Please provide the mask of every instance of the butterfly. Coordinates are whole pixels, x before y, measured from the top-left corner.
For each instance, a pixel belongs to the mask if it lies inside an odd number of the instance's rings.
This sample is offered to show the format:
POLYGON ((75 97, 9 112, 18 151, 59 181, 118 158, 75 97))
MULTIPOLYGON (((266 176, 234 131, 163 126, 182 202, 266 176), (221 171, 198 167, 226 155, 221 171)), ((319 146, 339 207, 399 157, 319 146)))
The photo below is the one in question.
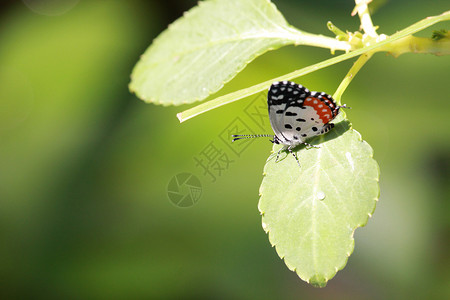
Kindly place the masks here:
POLYGON ((324 134, 331 130, 335 126, 331 122, 339 113, 341 108, 350 108, 345 105, 338 106, 335 100, 329 95, 323 92, 310 91, 302 85, 289 81, 273 82, 268 91, 268 106, 270 123, 275 135, 264 134, 250 135, 232 135, 233 139, 232 142, 242 139, 262 137, 273 137, 272 143, 285 145, 278 151, 276 161, 277 162, 281 151, 287 150, 293 155, 300 167, 300 165, 297 155, 291 150, 299 145, 304 144, 312 149, 312 147, 319 148, 306 142, 308 138, 324 134))

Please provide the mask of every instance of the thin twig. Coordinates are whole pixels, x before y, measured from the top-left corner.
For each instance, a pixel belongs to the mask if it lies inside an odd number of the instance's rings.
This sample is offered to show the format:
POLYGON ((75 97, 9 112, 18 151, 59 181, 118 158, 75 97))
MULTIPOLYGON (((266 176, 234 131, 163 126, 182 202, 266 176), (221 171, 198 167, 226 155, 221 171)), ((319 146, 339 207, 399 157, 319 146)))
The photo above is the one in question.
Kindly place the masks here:
POLYGON ((374 26, 372 22, 368 7, 368 3, 369 3, 373 0, 355 0, 355 4, 356 4, 355 8, 352 13, 354 16, 357 12, 361 22, 361 27, 364 31, 369 37, 376 38, 378 35, 374 26))
POLYGON ((371 57, 373 53, 374 52, 367 52, 363 54, 357 59, 340 84, 333 96, 334 99, 340 104, 342 95, 350 83, 362 67, 371 57))

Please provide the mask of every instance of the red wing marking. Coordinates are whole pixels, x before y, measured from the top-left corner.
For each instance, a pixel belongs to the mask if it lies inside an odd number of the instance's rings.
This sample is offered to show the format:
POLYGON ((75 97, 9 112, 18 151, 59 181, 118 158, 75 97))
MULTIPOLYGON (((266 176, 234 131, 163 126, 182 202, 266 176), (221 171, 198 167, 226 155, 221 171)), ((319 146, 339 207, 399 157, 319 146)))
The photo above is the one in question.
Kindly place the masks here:
POLYGON ((327 105, 321 100, 315 97, 307 97, 304 102, 304 106, 309 106, 313 108, 319 116, 323 123, 323 124, 327 124, 329 122, 333 119, 333 113, 329 106, 327 105))

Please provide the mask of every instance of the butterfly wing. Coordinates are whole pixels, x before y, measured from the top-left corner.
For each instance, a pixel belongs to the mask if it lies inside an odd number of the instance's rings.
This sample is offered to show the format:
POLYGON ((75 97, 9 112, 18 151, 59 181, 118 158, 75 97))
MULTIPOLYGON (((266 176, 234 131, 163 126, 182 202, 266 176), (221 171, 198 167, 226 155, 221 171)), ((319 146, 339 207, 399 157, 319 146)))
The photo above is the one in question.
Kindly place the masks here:
POLYGON ((305 100, 303 106, 307 107, 306 112, 308 112, 305 116, 306 122, 301 131, 301 137, 306 138, 323 134, 329 131, 333 126, 330 122, 336 117, 339 112, 339 107, 331 96, 325 93, 321 92, 311 92, 309 96, 305 100))
POLYGON ((272 129, 280 142, 286 145, 296 144, 293 142, 302 143, 297 133, 295 125, 295 119, 299 114, 303 106, 304 99, 310 94, 309 90, 302 86, 293 82, 284 81, 282 82, 274 82, 269 89, 268 96, 268 101, 269 117, 272 129))
POLYGON ((274 82, 269 89, 268 96, 268 103, 270 123, 275 134, 280 142, 286 145, 296 145, 302 143, 308 138, 326 133, 334 126, 329 122, 334 119, 339 112, 339 108, 333 98, 327 94, 322 92, 310 92, 307 88, 293 82, 285 81, 281 82, 274 82))

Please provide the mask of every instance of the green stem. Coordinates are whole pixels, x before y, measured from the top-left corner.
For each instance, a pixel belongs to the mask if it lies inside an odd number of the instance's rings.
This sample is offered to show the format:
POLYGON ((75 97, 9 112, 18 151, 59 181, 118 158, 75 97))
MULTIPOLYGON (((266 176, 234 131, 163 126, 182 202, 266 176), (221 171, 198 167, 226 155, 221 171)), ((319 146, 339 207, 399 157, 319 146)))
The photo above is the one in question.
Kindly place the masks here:
MULTIPOLYGON (((257 85, 228 94, 214 99, 177 114, 178 119, 182 122, 200 114, 221 106, 241 99, 265 90, 275 81, 290 80, 334 64, 363 54, 369 52, 373 53, 381 51, 385 51, 395 53, 393 48, 394 42, 405 38, 410 35, 434 24, 443 21, 450 20, 450 10, 440 15, 426 18, 386 38, 379 36, 378 41, 363 48, 358 49, 327 60, 319 63, 293 72, 267 81, 257 85)), ((336 94, 339 98, 346 86, 338 88, 336 94)), ((448 47, 446 51, 439 49, 440 54, 449 52, 448 47)), ((434 41, 434 48, 440 41, 434 41)), ((441 44, 443 48, 449 46, 446 44, 441 44)), ((348 83, 342 83, 348 86, 350 78, 348 83)), ((397 46, 398 50, 402 48, 397 46)), ((361 62, 358 62, 358 67, 361 62)), ((446 43, 444 40, 442 43, 446 43)))
POLYGON ((248 88, 242 89, 238 91, 221 96, 207 102, 201 104, 177 114, 178 121, 183 122, 192 118, 198 115, 219 107, 239 100, 265 90, 274 82, 277 81, 290 80, 307 74, 329 66, 339 62, 362 54, 370 48, 372 49, 381 46, 379 43, 366 48, 353 51, 321 62, 284 75, 261 83, 248 88))
POLYGON ((351 45, 347 42, 330 37, 321 35, 313 34, 307 32, 301 31, 293 27, 288 31, 292 34, 288 38, 293 41, 295 45, 305 45, 330 49, 332 52, 336 50, 342 50, 347 52, 351 50, 351 45))
POLYGON ((361 27, 364 31, 369 37, 376 38, 378 35, 372 22, 368 7, 368 3, 372 1, 370 0, 355 0, 355 4, 356 4, 355 8, 352 14, 353 15, 357 12, 360 19, 361 25, 361 27))
POLYGON ((410 35, 384 46, 380 51, 385 51, 396 57, 402 54, 407 53, 425 53, 437 55, 450 55, 450 38, 443 38, 438 40, 434 40, 431 38, 415 37, 410 35))
POLYGON ((355 62, 349 71, 340 84, 333 96, 333 97, 337 102, 340 105, 342 95, 350 83, 365 63, 372 57, 373 53, 374 52, 367 52, 363 54, 355 61, 355 62))
POLYGON ((341 41, 347 41, 348 39, 348 34, 343 31, 336 26, 330 21, 328 21, 327 24, 328 29, 335 34, 337 39, 341 41))

